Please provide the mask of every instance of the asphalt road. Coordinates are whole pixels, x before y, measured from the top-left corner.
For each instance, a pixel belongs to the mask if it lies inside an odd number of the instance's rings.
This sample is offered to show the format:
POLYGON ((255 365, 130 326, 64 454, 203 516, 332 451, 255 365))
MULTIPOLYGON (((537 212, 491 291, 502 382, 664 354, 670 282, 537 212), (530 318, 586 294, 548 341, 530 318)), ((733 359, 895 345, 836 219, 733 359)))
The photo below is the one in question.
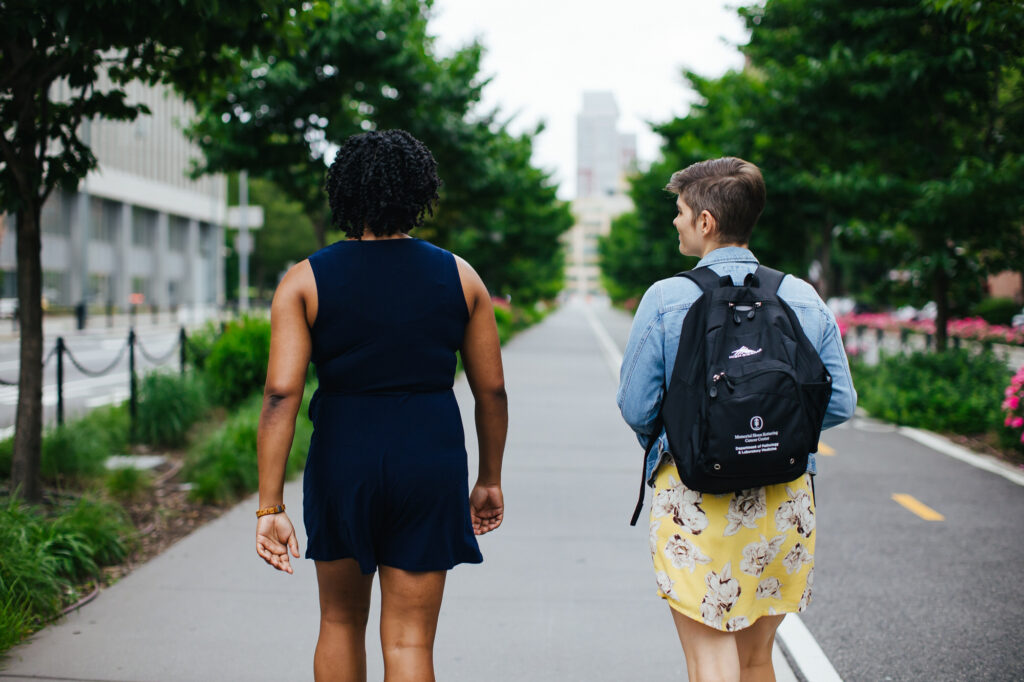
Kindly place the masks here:
MULTIPOLYGON (((835 454, 819 454, 816 482, 818 533, 813 604, 801 617, 844 681, 869 681, 1024 680, 1024 528, 1024 488, 1004 478, 956 460, 911 440, 892 426, 858 416, 849 423, 823 433, 822 440, 835 454), (893 499, 893 495, 906 495, 943 516, 943 520, 925 520, 893 499)), ((610 309, 600 309, 598 315, 621 351, 625 347, 630 325, 629 315, 610 309)))

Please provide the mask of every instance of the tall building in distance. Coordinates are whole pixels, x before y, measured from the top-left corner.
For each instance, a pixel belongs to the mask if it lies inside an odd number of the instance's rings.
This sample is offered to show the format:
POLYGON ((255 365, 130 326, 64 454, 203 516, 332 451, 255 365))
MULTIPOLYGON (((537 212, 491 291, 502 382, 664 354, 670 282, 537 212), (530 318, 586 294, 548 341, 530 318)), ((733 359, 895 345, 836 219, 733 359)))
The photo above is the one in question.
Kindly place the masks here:
POLYGON ((636 168, 636 134, 619 132, 618 127, 619 109, 612 92, 584 92, 582 109, 577 118, 577 191, 573 206, 575 224, 565 235, 567 262, 567 288, 569 293, 585 297, 605 294, 600 279, 598 238, 609 233, 612 220, 633 207, 627 193, 628 177, 636 168))
POLYGON ((612 196, 625 193, 627 175, 636 167, 636 134, 619 132, 617 126, 619 111, 614 95, 610 92, 583 92, 583 110, 577 115, 577 198, 588 198, 596 196, 612 196))

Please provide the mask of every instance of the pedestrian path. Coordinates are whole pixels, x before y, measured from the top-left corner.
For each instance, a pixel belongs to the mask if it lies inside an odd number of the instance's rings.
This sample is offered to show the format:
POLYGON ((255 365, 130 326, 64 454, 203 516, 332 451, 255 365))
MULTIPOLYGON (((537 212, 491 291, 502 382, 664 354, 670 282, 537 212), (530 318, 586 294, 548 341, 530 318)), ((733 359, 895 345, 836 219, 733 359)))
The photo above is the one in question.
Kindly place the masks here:
MULTIPOLYGON (((570 303, 512 341, 503 352, 510 405, 510 432, 504 472, 506 515, 502 528, 482 538, 483 565, 457 567, 449 576, 436 644, 437 679, 547 682, 685 679, 683 657, 667 606, 656 596, 646 530, 628 526, 638 482, 641 451, 614 407, 616 380, 583 309, 570 303)), ((108 589, 93 602, 10 653, 0 680, 178 681, 231 680, 310 680, 319 617, 313 562, 298 560, 291 576, 271 570, 254 554, 254 498, 250 498, 108 589)), ((464 379, 455 386, 463 413, 472 470, 476 469, 472 400, 464 379)), ((369 680, 383 679, 374 608, 368 630, 369 680)), ((301 483, 286 486, 286 502, 301 533, 301 483)), ((796 680, 781 660, 778 680, 796 680)))

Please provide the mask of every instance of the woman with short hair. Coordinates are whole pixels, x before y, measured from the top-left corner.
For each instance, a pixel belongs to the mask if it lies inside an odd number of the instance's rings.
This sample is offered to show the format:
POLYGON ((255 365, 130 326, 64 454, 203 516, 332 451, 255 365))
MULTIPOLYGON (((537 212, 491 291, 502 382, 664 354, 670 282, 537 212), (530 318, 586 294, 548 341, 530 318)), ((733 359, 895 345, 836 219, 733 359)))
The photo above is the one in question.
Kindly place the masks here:
MULTIPOLYGON (((676 362, 694 362, 692 357, 677 357, 683 324, 688 312, 702 295, 702 288, 685 277, 673 277, 653 283, 639 304, 624 355, 617 400, 624 419, 650 449, 645 464, 645 483, 655 488, 650 520, 650 542, 658 594, 668 602, 684 652, 690 681, 766 682, 775 679, 771 655, 775 634, 786 613, 806 610, 812 594, 816 532, 813 488, 814 456, 809 457, 807 470, 788 482, 762 486, 727 494, 708 494, 689 488, 678 474, 659 415, 676 362)), ((751 234, 766 202, 763 175, 755 165, 733 156, 699 162, 673 174, 665 189, 674 195, 677 210, 674 224, 680 253, 701 258, 696 268, 708 268, 718 277, 729 277, 737 286, 758 269, 759 262, 748 247, 751 234)), ((839 329, 833 315, 810 284, 790 275, 784 277, 776 295, 792 308, 805 334, 831 376, 832 393, 824 418, 824 429, 852 418, 856 397, 839 329)), ((741 347, 736 358, 761 352, 741 347)))
POLYGON ((382 596, 380 629, 386 677, 390 680, 433 680, 433 644, 447 570, 460 563, 482 562, 475 536, 498 528, 503 518, 501 463, 507 427, 507 406, 498 336, 490 296, 482 280, 466 261, 408 233, 432 213, 440 181, 435 160, 423 144, 402 130, 387 130, 349 137, 328 171, 326 186, 334 223, 348 235, 291 268, 279 284, 272 303, 270 359, 258 437, 259 493, 257 552, 271 566, 291 574, 289 555, 300 556, 294 529, 283 507, 284 471, 310 360, 316 367, 319 383, 308 410, 314 426, 304 478, 303 516, 308 538, 306 558, 315 560, 322 613, 313 669, 316 680, 366 680, 365 635, 373 574, 379 572, 382 596), (474 399, 480 456, 477 482, 470 492, 464 434, 452 386, 459 352, 474 399))

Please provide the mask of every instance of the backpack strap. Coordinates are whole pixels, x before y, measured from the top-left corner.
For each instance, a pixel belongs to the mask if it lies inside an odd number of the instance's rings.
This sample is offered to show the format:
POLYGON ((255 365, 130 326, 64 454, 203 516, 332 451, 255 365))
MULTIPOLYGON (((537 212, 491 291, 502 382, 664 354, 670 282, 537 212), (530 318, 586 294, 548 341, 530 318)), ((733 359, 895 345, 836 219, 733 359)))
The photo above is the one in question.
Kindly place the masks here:
POLYGON ((713 271, 707 266, 703 266, 692 270, 679 273, 675 276, 689 279, 699 286, 704 293, 723 286, 732 286, 732 279, 729 275, 720 276, 713 271))
POLYGON ((780 271, 762 265, 758 265, 757 269, 747 277, 747 282, 751 284, 750 280, 754 279, 753 286, 770 291, 777 294, 779 288, 786 274, 780 271))
POLYGON ((641 513, 645 498, 645 490, 647 486, 647 482, 646 465, 649 455, 658 441, 659 440, 662 426, 660 415, 656 423, 655 435, 653 435, 651 440, 644 452, 642 468, 642 475, 638 501, 633 514, 631 518, 630 525, 635 526, 641 513))

